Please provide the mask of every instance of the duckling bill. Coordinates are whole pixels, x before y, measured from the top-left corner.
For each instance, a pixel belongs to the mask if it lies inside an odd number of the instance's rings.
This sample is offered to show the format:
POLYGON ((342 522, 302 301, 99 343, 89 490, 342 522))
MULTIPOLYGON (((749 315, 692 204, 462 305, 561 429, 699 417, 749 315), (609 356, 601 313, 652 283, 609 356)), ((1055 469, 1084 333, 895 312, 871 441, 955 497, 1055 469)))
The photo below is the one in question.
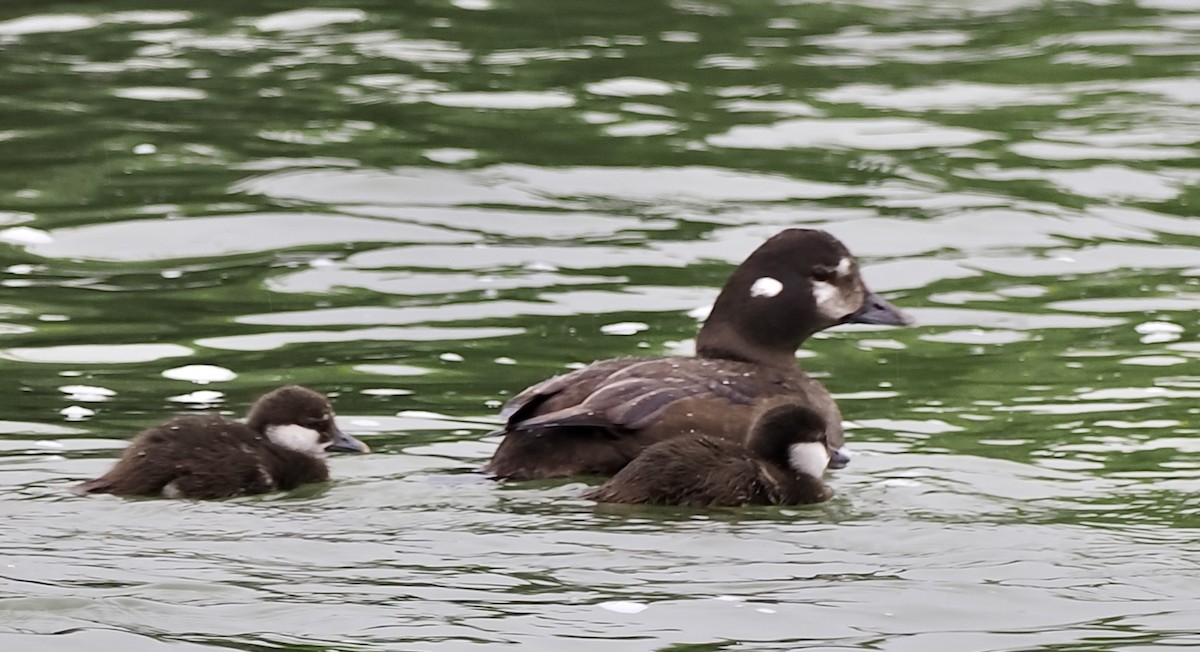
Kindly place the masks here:
POLYGON ((743 444, 724 438, 705 436, 691 438, 679 437, 650 446, 606 483, 583 496, 599 502, 696 507, 728 507, 750 505, 794 505, 822 502, 832 495, 822 479, 829 457, 825 436, 825 423, 818 414, 793 400, 784 399, 768 403, 754 422, 743 444))
POLYGON ((329 481, 330 477, 324 454, 331 451, 368 452, 370 447, 338 429, 330 403, 324 395, 300 386, 283 386, 263 396, 252 406, 245 424, 215 415, 181 416, 138 433, 112 469, 101 477, 77 485, 71 490, 78 495, 105 493, 127 496, 160 496, 170 498, 215 499, 293 489, 304 484, 329 481))

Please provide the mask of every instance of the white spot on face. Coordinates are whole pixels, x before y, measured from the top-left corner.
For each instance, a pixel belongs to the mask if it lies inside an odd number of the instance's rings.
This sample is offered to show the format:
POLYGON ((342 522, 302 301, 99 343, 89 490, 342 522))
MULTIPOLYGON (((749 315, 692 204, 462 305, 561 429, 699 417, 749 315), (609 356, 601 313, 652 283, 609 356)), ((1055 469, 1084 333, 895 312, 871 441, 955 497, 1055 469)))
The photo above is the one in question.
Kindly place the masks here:
POLYGON ((754 282, 749 290, 752 297, 766 297, 768 298, 777 296, 783 289, 783 284, 775 278, 769 277, 761 277, 754 282))
POLYGON ((840 287, 828 282, 813 280, 812 285, 812 293, 817 310, 822 315, 832 321, 839 322, 844 318, 857 310, 857 306, 853 305, 840 287))
POLYGON ((824 442, 804 442, 791 445, 789 449, 789 464, 798 473, 818 478, 822 477, 830 459, 828 450, 824 442))
POLYGON ((850 275, 853 260, 847 257, 840 260, 836 268, 836 272, 839 277, 844 277, 850 275))
POLYGON ((835 301, 840 293, 839 289, 830 283, 822 281, 813 281, 813 289, 812 291, 815 302, 819 308, 824 305, 828 305, 835 301))
POLYGON ((284 447, 314 456, 324 455, 326 444, 320 441, 320 434, 315 430, 294 424, 274 425, 266 427, 266 435, 273 442, 284 447))

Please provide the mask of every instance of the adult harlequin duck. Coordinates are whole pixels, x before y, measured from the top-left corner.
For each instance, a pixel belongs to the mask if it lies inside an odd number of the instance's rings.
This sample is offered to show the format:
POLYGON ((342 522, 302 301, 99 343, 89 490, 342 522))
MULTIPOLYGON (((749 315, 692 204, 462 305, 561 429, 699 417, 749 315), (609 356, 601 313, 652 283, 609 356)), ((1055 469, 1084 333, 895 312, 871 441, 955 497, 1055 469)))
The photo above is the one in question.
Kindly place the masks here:
POLYGON ((652 444, 678 436, 707 435, 741 441, 749 429, 757 403, 775 396, 791 396, 824 418, 832 467, 844 466, 849 459, 839 451, 844 441, 839 409, 828 391, 798 368, 794 353, 805 339, 824 328, 847 322, 894 325, 910 324, 908 317, 864 286, 856 260, 839 240, 821 230, 788 229, 767 240, 735 270, 724 286, 697 337, 695 357, 623 358, 602 361, 529 387, 509 401, 500 414, 507 422, 496 434, 506 435, 483 472, 499 478, 530 479, 589 474, 613 475, 652 444))
POLYGON ((825 436, 826 425, 819 415, 790 397, 768 401, 753 423, 743 444, 731 440, 706 436, 678 437, 652 445, 603 485, 586 493, 584 497, 600 502, 701 507, 756 505, 795 505, 825 501, 831 494, 821 479, 830 458, 825 436))
POLYGON ((245 424, 214 415, 181 416, 139 433, 109 473, 72 488, 76 494, 106 493, 134 496, 162 496, 170 498, 215 499, 293 489, 303 484, 329 481, 329 472, 323 456, 328 451, 369 452, 367 445, 337 429, 331 405, 325 396, 300 386, 283 386, 259 398, 250 410, 245 424))

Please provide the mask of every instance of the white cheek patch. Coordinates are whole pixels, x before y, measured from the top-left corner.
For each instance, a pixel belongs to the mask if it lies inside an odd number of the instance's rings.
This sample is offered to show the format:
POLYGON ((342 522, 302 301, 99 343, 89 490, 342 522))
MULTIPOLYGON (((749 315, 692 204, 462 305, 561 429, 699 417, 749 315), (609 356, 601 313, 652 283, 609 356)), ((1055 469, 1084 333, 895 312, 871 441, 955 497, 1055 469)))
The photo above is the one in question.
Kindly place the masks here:
POLYGON ((320 434, 315 430, 294 424, 287 425, 277 425, 266 427, 266 434, 269 439, 278 445, 311 455, 318 456, 324 453, 325 445, 320 442, 320 434))
POLYGON ((768 298, 777 296, 783 289, 783 283, 776 279, 771 277, 761 277, 754 282, 750 289, 750 293, 751 297, 766 297, 768 298))
POLYGON ((822 281, 812 281, 812 295, 817 309, 820 314, 832 321, 837 322, 856 311, 858 307, 851 303, 840 288, 830 283, 822 281))
POLYGON ((852 264, 852 259, 848 258, 842 258, 839 262, 836 268, 836 272, 839 277, 844 277, 850 275, 852 264))
POLYGON ((790 467, 798 473, 818 478, 822 477, 830 459, 828 450, 824 442, 804 442, 791 445, 788 450, 790 467))
POLYGON ((819 308, 824 305, 828 305, 836 301, 840 293, 839 289, 830 283, 822 281, 814 281, 812 291, 815 302, 819 308))

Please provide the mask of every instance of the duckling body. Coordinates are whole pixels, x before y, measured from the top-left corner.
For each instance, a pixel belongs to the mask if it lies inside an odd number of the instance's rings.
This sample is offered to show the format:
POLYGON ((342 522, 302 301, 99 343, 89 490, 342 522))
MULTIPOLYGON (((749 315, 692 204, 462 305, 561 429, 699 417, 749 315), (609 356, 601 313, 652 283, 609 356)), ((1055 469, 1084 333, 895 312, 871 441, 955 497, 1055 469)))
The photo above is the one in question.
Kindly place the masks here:
POLYGON ((695 507, 725 507, 751 505, 792 505, 822 502, 832 495, 821 478, 828 460, 827 446, 824 440, 825 424, 815 412, 790 399, 770 402, 757 418, 744 443, 714 436, 679 437, 650 446, 606 483, 586 493, 584 497, 600 502, 695 507))
POLYGON ((181 416, 138 433, 110 472, 72 488, 76 494, 108 493, 126 496, 159 496, 171 498, 215 499, 293 489, 304 484, 329 481, 329 471, 323 455, 330 450, 368 452, 366 445, 340 431, 334 422, 332 408, 325 396, 298 386, 284 386, 264 396, 255 403, 245 424, 216 415, 181 416))
POLYGON ((613 475, 649 447, 674 438, 706 436, 741 441, 750 428, 757 405, 778 397, 790 397, 817 412, 824 422, 832 467, 843 467, 848 458, 839 451, 844 442, 839 407, 826 389, 796 366, 795 351, 808 336, 833 325, 850 322, 899 325, 910 323, 905 315, 865 287, 856 262, 842 243, 826 232, 806 229, 788 229, 766 241, 735 270, 724 286, 698 336, 695 357, 623 358, 600 361, 578 370, 533 385, 512 398, 501 411, 503 440, 483 471, 495 477, 521 480, 589 474, 613 475))

